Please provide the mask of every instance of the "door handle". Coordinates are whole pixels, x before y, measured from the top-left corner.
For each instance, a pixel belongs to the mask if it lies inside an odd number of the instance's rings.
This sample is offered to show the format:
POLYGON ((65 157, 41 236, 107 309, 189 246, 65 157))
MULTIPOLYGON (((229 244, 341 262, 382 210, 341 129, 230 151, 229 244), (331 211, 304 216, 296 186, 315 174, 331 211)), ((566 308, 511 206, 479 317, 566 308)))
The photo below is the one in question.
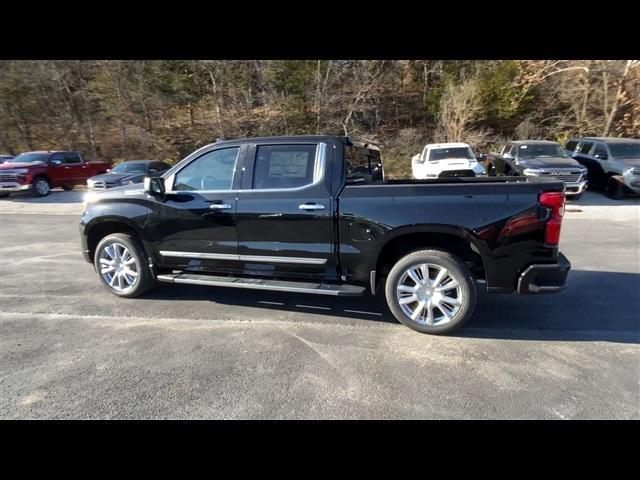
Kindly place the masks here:
POLYGON ((214 210, 225 210, 230 209, 233 207, 229 204, 225 204, 224 203, 220 204, 213 204, 209 205, 209 209, 214 210))
POLYGON ((304 210, 321 210, 325 209, 325 206, 321 204, 309 203, 304 203, 306 204, 301 204, 299 205, 299 209, 304 210))
POLYGON ((65 166, 65 167, 63 168, 67 170, 71 168, 67 166, 65 166))

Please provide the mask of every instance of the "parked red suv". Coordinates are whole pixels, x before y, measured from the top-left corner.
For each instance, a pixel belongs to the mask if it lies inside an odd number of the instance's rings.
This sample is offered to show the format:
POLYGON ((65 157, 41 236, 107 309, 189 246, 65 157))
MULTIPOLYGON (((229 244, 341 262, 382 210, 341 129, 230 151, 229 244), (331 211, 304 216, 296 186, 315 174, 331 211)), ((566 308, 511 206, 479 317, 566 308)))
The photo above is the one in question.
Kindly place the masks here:
POLYGON ((10 193, 28 190, 32 191, 39 196, 47 196, 52 188, 61 187, 66 190, 71 190, 74 186, 84 184, 88 178, 101 173, 106 173, 113 165, 109 162, 101 162, 97 161, 87 162, 80 153, 69 151, 36 151, 23 153, 0 164, 0 197, 7 197, 10 193))

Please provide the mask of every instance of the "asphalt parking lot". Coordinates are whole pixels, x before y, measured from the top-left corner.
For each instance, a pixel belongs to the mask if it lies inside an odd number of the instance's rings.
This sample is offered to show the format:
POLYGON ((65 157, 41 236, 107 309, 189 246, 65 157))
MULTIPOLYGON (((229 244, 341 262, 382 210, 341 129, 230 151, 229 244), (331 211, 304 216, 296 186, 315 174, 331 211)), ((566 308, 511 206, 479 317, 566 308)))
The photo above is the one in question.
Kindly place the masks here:
POLYGON ((20 194, 0 201, 0 419, 131 419, 135 418, 278 419, 640 419, 640 199, 613 202, 592 191, 568 205, 561 240, 562 250, 573 263, 568 289, 549 296, 481 295, 475 316, 457 336, 435 337, 418 334, 395 322, 381 298, 333 299, 291 294, 165 284, 141 299, 122 300, 105 291, 79 252, 78 222, 83 192, 56 192, 40 200, 20 194))

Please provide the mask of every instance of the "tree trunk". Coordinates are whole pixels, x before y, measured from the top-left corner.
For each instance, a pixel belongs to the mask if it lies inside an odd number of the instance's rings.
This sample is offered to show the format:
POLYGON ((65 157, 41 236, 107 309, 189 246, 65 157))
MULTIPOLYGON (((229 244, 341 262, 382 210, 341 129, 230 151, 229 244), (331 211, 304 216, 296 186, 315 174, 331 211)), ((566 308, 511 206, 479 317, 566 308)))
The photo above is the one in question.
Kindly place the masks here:
POLYGON ((624 83, 629 72, 631 64, 631 60, 628 60, 625 65, 625 68, 622 76, 619 81, 618 87, 610 110, 608 115, 603 133, 604 136, 608 136, 610 132, 613 121, 618 110, 620 100, 622 96, 624 89, 624 83))

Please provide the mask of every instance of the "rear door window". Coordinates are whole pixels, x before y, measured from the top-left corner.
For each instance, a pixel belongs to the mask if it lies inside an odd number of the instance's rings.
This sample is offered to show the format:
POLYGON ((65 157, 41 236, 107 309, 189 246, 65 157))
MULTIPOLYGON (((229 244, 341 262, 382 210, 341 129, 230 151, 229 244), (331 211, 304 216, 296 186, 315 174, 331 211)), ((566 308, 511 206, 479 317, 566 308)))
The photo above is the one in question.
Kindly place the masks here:
POLYGON ((565 146, 564 148, 568 151, 572 153, 575 151, 575 148, 578 142, 576 141, 568 141, 565 146))
POLYGON ((66 152, 68 153, 64 153, 64 163, 67 164, 74 164, 81 163, 81 159, 79 155, 77 153, 71 152, 66 152))
POLYGON ((253 189, 286 189, 303 187, 314 183, 314 173, 317 145, 308 145, 261 145, 257 147, 253 176, 253 189))
POLYGON ((588 154, 591 149, 593 145, 593 142, 582 142, 579 147, 579 153, 584 154, 588 154))

